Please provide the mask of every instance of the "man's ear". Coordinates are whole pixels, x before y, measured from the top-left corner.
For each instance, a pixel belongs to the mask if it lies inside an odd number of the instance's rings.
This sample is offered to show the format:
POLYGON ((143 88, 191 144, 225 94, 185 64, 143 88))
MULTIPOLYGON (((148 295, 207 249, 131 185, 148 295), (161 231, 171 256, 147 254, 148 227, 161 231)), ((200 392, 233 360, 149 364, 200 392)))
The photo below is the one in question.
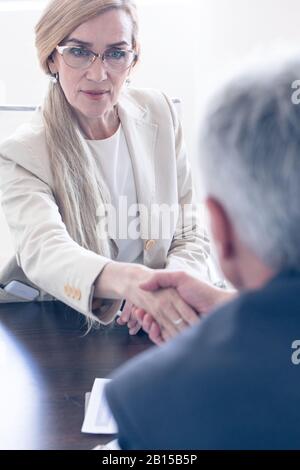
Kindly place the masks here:
POLYGON ((216 199, 209 197, 206 201, 206 206, 208 210, 209 215, 212 234, 216 247, 218 254, 219 260, 225 262, 231 259, 235 254, 234 234, 232 225, 230 220, 226 212, 223 207, 216 199))

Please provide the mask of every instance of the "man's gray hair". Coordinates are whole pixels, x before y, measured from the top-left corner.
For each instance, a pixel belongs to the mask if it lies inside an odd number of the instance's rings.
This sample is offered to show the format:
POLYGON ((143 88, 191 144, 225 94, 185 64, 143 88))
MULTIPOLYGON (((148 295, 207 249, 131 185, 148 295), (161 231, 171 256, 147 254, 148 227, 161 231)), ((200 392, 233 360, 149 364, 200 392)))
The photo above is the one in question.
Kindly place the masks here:
POLYGON ((206 193, 219 201, 227 212, 240 239, 267 265, 276 271, 293 268, 300 269, 300 105, 293 100, 295 81, 300 79, 300 56, 298 60, 289 59, 276 66, 272 64, 252 70, 229 82, 212 102, 207 113, 201 139, 201 170, 203 174, 206 193))

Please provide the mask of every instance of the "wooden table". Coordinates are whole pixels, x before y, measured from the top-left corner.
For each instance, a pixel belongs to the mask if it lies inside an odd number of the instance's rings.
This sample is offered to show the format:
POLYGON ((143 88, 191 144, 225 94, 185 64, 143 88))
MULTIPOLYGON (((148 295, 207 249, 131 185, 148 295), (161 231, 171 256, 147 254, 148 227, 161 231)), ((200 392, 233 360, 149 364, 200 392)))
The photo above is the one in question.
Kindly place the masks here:
POLYGON ((45 303, 0 304, 0 449, 92 449, 95 445, 108 442, 113 437, 86 435, 81 433, 81 427, 83 422, 85 393, 91 390, 95 377, 106 377, 115 369, 129 359, 152 346, 144 332, 130 338, 126 327, 113 326, 94 330, 85 336, 86 329, 84 317, 61 303, 57 302, 43 302, 45 303))

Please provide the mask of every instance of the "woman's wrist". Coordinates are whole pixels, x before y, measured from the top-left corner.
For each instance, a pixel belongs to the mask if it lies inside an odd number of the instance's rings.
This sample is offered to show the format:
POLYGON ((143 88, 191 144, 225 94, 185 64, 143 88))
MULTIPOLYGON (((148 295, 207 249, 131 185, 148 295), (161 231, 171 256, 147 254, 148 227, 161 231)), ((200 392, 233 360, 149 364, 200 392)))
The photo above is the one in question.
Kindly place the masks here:
POLYGON ((104 268, 98 277, 95 282, 95 289, 94 296, 98 298, 121 299, 127 297, 134 279, 138 276, 140 271, 142 275, 142 271, 148 269, 141 266, 128 263, 124 263, 111 261, 104 268))
POLYGON ((94 296, 97 298, 108 299, 119 299, 123 297, 121 292, 122 288, 122 284, 119 279, 120 271, 123 271, 121 264, 113 261, 107 263, 97 278, 95 282, 95 287, 94 296))

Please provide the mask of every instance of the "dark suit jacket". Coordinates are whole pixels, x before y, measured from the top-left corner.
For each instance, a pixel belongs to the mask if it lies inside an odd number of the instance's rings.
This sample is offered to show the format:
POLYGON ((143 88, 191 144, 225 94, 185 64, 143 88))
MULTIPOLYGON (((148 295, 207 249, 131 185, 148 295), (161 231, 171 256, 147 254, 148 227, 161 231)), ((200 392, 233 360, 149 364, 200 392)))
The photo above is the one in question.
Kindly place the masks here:
POLYGON ((300 337, 300 273, 290 272, 280 274, 260 290, 244 293, 237 299, 211 314, 197 326, 187 331, 161 348, 157 348, 139 356, 115 373, 112 381, 106 388, 108 401, 119 427, 119 441, 122 448, 129 449, 300 449, 300 366, 292 364, 292 343, 300 337))

